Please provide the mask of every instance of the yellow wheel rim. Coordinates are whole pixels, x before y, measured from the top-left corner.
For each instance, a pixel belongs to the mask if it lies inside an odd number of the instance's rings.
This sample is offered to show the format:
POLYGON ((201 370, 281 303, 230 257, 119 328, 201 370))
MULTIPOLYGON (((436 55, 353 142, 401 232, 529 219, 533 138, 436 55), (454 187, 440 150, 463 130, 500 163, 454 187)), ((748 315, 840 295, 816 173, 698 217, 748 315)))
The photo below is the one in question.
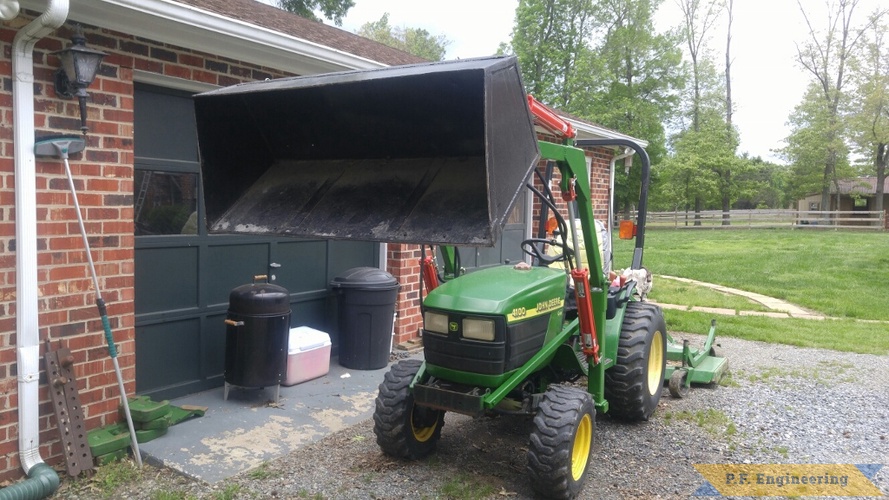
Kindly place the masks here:
POLYGON ((573 445, 571 459, 571 470, 574 481, 579 481, 582 477, 586 468, 589 457, 592 441, 593 425, 592 420, 589 414, 584 414, 577 428, 573 445))
POLYGON ((663 375, 662 371, 664 362, 664 357, 663 337, 660 331, 655 331, 650 345, 650 349, 648 361, 648 390, 650 395, 655 396, 663 383, 663 375))
POLYGON ((420 419, 416 412, 418 407, 414 406, 413 405, 411 413, 411 428, 414 439, 419 442, 427 442, 433 435, 437 427, 438 419, 436 419, 434 424, 430 426, 417 425, 416 422, 420 419))

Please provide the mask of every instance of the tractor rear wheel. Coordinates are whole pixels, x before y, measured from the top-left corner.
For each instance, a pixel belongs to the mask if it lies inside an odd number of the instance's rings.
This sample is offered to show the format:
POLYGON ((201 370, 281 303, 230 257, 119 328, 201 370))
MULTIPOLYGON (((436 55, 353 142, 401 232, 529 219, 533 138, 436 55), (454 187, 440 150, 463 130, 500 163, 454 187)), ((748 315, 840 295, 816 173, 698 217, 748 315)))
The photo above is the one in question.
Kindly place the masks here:
POLYGON ((609 403, 609 413, 628 421, 641 421, 648 420, 655 410, 660 399, 663 386, 666 363, 666 327, 662 312, 656 305, 642 302, 628 302, 622 326, 615 365, 605 372, 605 396, 609 403))
POLYGON ((440 437, 444 421, 444 411, 416 405, 409 386, 421 366, 421 360, 404 360, 392 366, 379 387, 379 392, 375 401, 374 430, 378 444, 384 453, 396 457, 413 460, 419 459, 433 452, 440 437))
POLYGON ((590 394, 577 388, 562 386, 553 386, 544 395, 534 418, 528 453, 528 469, 533 489, 541 495, 548 498, 569 499, 575 497, 583 487, 589 466, 595 427, 595 409, 590 394))

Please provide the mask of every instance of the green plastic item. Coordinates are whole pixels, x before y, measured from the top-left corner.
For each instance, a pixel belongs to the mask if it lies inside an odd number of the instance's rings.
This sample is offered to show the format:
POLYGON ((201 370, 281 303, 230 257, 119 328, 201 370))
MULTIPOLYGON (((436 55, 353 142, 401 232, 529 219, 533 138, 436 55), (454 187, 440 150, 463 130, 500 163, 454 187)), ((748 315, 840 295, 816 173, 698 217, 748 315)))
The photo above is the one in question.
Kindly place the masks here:
POLYGON ((160 428, 158 429, 136 430, 136 437, 138 443, 145 443, 162 436, 168 432, 168 428, 160 428))
POLYGON ((88 442, 93 456, 97 457, 121 450, 125 450, 130 444, 130 438, 129 431, 126 424, 117 423, 98 428, 88 432, 88 442))
POLYGON ((170 404, 166 400, 158 402, 153 401, 147 396, 139 396, 134 398, 129 398, 129 406, 133 421, 142 423, 151 421, 167 415, 170 411, 170 404))
POLYGON ((171 425, 175 425, 192 418, 203 417, 207 411, 207 407, 187 405, 180 406, 182 407, 172 406, 170 415, 172 423, 171 425))
POLYGON ((137 430, 147 430, 166 429, 173 425, 173 412, 171 411, 165 415, 146 422, 135 422, 134 425, 137 430))
POLYGON ((106 465, 124 458, 129 454, 126 448, 122 449, 94 457, 95 463, 100 466, 106 465))

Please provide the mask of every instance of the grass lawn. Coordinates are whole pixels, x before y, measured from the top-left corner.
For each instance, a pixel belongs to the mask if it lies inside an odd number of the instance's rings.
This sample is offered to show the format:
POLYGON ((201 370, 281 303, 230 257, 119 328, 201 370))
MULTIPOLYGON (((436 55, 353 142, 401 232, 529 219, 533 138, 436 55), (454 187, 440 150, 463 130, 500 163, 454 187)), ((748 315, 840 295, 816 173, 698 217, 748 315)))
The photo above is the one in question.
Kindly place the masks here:
POLYGON ((707 313, 665 309, 664 314, 669 332, 684 332, 706 334, 710 325, 710 320, 715 319, 717 323, 717 343, 719 337, 732 337, 750 340, 799 346, 820 348, 851 352, 882 355, 889 354, 889 324, 885 323, 878 324, 862 321, 845 319, 833 320, 817 320, 793 318, 771 318, 759 316, 737 316, 715 315, 707 313))
MULTIPOLYGON (((718 334, 767 341, 851 351, 884 354, 889 350, 889 324, 855 320, 889 321, 889 234, 873 232, 745 229, 741 230, 650 230, 646 234, 643 264, 656 275, 670 275, 714 283, 779 298, 841 320, 825 322, 795 319, 776 319, 745 316, 729 316, 717 318, 718 334)), ((731 299, 687 285, 656 278, 652 298, 661 302, 735 309, 757 310, 756 306, 745 307, 743 299, 731 299)), ((665 311, 669 330, 705 333, 710 315, 686 311, 665 311)), ((632 242, 615 240, 615 268, 620 268, 631 260, 632 242)))

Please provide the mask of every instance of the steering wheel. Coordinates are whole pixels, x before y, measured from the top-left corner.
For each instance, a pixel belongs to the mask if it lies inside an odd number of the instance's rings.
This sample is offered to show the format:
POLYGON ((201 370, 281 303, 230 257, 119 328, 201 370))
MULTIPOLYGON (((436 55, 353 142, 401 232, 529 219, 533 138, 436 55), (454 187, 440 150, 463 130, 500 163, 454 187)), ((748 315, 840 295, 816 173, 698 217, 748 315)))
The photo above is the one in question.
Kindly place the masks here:
POLYGON ((565 241, 559 238, 548 239, 546 238, 530 238, 521 242, 521 248, 523 252, 535 258, 540 262, 548 266, 555 262, 566 261, 569 255, 573 254, 573 250, 567 245, 565 241), (556 255, 547 255, 544 250, 544 245, 554 246, 562 251, 556 255))

